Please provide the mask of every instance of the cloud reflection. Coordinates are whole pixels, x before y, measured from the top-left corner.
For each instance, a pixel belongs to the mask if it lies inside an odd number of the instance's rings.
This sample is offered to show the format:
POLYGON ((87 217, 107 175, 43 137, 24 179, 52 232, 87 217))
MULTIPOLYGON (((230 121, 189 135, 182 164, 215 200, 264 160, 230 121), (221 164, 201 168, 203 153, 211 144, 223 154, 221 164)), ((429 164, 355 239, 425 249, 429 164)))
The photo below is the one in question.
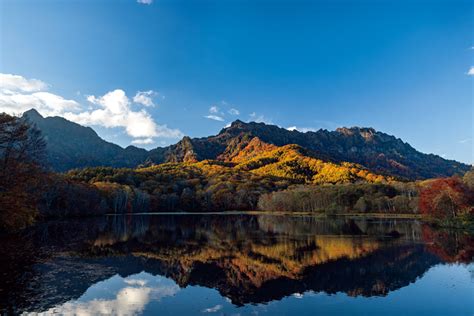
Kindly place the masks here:
POLYGON ((175 295, 179 291, 179 287, 173 281, 142 272, 142 273, 125 278, 119 276, 115 276, 88 289, 86 293, 77 300, 67 302, 61 306, 55 307, 38 315, 48 315, 52 314, 85 316, 92 315, 136 315, 142 313, 146 306, 151 301, 159 301, 163 298, 175 295), (95 297, 89 300, 88 297, 95 297), (96 293, 101 293, 98 297, 96 293))

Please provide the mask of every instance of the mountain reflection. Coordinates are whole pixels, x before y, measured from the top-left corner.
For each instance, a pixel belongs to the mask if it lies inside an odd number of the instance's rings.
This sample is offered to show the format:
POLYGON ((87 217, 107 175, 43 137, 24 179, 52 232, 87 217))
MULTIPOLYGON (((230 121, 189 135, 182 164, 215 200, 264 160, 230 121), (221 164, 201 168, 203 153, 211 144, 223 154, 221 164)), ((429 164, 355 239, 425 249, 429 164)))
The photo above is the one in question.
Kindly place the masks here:
MULTIPOLYGON (((459 232, 437 231, 414 220, 377 220, 341 218, 326 220, 303 216, 247 215, 172 215, 145 216, 114 216, 97 219, 44 223, 22 235, 6 236, 1 242, 1 263, 2 277, 0 283, 1 310, 15 313, 23 311, 44 311, 79 297, 95 284, 119 275, 126 284, 127 299, 137 299, 136 309, 152 298, 174 295, 180 286, 197 285, 215 289, 237 306, 273 301, 295 293, 311 291, 331 294, 343 292, 351 296, 381 296, 412 283, 434 265, 443 262, 471 262, 474 253, 472 237, 459 232), (173 280, 164 287, 159 287, 151 277, 159 275, 173 280), (145 273, 147 280, 128 277, 145 273)), ((123 292, 118 291, 113 297, 97 301, 91 305, 62 305, 74 309, 114 308, 123 301, 123 292)), ((140 312, 140 308, 129 313, 140 312)))

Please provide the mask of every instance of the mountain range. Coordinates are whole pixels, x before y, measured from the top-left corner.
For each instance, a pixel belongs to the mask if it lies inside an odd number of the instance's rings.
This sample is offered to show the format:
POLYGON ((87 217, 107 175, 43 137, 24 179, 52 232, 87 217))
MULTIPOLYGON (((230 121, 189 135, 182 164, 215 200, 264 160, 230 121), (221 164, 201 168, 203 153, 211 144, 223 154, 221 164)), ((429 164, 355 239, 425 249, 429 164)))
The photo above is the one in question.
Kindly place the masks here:
POLYGON ((452 160, 448 160, 436 155, 421 153, 405 142, 398 138, 370 128, 339 128, 334 131, 321 129, 314 132, 291 131, 274 125, 252 122, 247 123, 237 120, 214 136, 199 138, 185 137, 175 144, 165 147, 159 147, 150 151, 132 146, 124 148, 101 139, 92 128, 79 125, 60 117, 43 117, 33 109, 24 113, 24 117, 33 123, 43 134, 47 144, 49 165, 56 171, 66 171, 71 169, 98 166, 127 167, 148 166, 168 162, 195 162, 205 160, 214 160, 248 165, 248 161, 259 164, 259 168, 269 164, 282 163, 281 157, 298 156, 300 161, 311 159, 341 166, 350 163, 376 174, 410 180, 450 176, 464 173, 470 169, 469 165, 452 160))

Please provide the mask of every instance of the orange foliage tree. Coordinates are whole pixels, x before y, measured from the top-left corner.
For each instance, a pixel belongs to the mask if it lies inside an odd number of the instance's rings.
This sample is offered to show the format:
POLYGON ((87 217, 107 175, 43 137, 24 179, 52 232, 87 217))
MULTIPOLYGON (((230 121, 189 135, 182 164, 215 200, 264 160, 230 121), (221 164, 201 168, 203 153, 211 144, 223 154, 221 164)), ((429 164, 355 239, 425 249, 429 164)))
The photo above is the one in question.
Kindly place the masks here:
POLYGON ((421 214, 427 215, 439 219, 456 217, 462 213, 473 213, 473 192, 464 184, 460 178, 456 177, 449 178, 445 178, 435 179, 421 185, 419 192, 419 209, 421 214))
POLYGON ((444 261, 453 263, 457 262, 468 263, 472 262, 474 255, 474 238, 471 234, 455 230, 442 230, 436 229, 428 225, 422 225, 422 237, 426 244, 427 250, 434 254, 444 261))

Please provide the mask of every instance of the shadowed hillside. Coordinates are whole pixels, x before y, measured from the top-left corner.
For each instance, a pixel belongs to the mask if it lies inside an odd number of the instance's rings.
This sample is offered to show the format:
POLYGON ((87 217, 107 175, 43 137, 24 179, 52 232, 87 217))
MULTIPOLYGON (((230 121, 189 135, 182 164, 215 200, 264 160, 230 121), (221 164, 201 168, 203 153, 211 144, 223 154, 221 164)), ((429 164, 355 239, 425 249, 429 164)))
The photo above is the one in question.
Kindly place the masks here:
POLYGON ((146 159, 147 155, 147 150, 131 146, 124 149, 116 144, 110 143, 100 138, 92 128, 79 125, 60 117, 48 117, 44 118, 35 110, 31 110, 24 113, 24 117, 27 117, 42 133, 47 143, 48 163, 57 171, 64 171, 75 168, 81 168, 91 166, 135 167, 146 159))
MULTIPOLYGON (((391 176, 409 180, 450 176, 463 173, 469 170, 469 166, 455 161, 447 160, 435 155, 422 153, 396 137, 368 128, 340 128, 335 131, 322 130, 303 133, 261 123, 236 121, 216 135, 202 138, 185 137, 174 145, 149 151, 131 146, 126 148, 104 141, 90 128, 81 126, 59 117, 50 117, 44 118, 33 109, 24 114, 44 134, 48 147, 48 159, 54 170, 61 171, 77 168, 100 166, 123 167, 136 167, 140 165, 150 165, 168 162, 195 162, 208 159, 242 163, 263 155, 269 155, 269 151, 276 150, 275 146, 294 151, 307 158, 294 162, 303 164, 310 158, 337 164, 346 163, 357 164, 359 169, 366 169, 376 175, 391 176), (299 145, 287 147, 287 145, 299 145)), ((288 167, 281 165, 267 168, 285 169, 288 167)), ((300 177, 309 178, 315 175, 308 174, 300 177)), ((261 172, 267 172, 264 168, 261 172)))

